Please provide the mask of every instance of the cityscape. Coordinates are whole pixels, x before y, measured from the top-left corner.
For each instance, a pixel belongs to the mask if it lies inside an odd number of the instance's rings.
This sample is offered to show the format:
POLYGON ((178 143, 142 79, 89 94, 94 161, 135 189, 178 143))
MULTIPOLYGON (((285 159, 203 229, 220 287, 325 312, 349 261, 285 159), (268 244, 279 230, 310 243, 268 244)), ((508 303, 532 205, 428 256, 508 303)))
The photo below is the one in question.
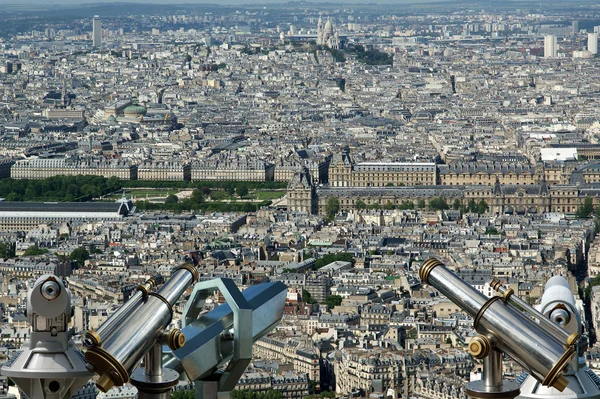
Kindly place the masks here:
MULTIPOLYGON (((600 348, 597 344, 600 311, 600 4, 592 1, 451 1, 408 3, 321 3, 309 1, 240 4, 100 3, 70 4, 53 1, 36 4, 1 4, 0 13, 0 364, 10 365, 32 337, 28 294, 41 276, 57 275, 72 294, 70 332, 78 349, 141 287, 147 292, 167 282, 184 266, 200 283, 219 278, 231 279, 242 292, 271 281, 288 287, 281 321, 252 344, 253 356, 234 389, 232 399, 412 398, 444 399, 473 397, 466 385, 486 378, 485 361, 474 354, 473 344, 482 339, 474 327, 480 321, 428 282, 428 259, 435 258, 486 297, 518 295, 528 305, 541 307, 549 279, 561 275, 581 316, 575 360, 600 393, 600 348)), ((148 399, 131 383, 105 385, 102 378, 88 380, 72 398, 148 399)), ((499 361, 505 379, 521 385, 524 399, 527 378, 536 374, 508 352, 499 361)), ((169 327, 184 328, 192 286, 170 308, 169 327)), ((0 376, 0 399, 28 398, 7 375, 0 376)), ((167 393, 174 399, 195 398, 193 381, 180 381, 167 393)), ((215 290, 202 305, 207 313, 228 300, 215 290)))

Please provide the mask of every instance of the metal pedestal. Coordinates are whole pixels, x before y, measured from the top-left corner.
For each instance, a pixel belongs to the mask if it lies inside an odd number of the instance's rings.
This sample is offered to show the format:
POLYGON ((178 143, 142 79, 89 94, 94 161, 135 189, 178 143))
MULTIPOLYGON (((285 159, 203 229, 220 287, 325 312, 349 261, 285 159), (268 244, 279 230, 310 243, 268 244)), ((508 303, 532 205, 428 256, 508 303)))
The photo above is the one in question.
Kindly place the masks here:
POLYGON ((502 354, 496 350, 492 350, 488 356, 483 359, 483 371, 481 380, 472 382, 466 385, 466 393, 469 398, 474 399, 515 399, 520 393, 519 385, 514 382, 502 379, 502 354))
POLYGON ((179 373, 171 369, 162 367, 162 344, 156 343, 150 351, 145 356, 145 367, 137 368, 132 374, 130 378, 131 383, 139 390, 138 399, 169 399, 171 388, 178 384, 179 373))

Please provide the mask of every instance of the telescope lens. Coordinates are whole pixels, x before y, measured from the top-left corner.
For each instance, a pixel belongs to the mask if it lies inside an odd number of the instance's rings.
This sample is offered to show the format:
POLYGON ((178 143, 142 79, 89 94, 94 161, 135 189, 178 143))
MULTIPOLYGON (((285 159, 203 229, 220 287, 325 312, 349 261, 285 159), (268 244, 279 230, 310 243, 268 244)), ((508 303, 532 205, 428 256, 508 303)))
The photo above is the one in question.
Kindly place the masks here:
POLYGON ((556 309, 551 313, 551 317, 550 317, 552 321, 559 325, 564 325, 568 324, 570 320, 570 316, 568 312, 566 310, 562 309, 556 309))
POLYGON ((57 298, 59 296, 60 292, 60 286, 54 281, 49 280, 44 283, 41 288, 41 293, 44 298, 48 300, 53 300, 57 298))

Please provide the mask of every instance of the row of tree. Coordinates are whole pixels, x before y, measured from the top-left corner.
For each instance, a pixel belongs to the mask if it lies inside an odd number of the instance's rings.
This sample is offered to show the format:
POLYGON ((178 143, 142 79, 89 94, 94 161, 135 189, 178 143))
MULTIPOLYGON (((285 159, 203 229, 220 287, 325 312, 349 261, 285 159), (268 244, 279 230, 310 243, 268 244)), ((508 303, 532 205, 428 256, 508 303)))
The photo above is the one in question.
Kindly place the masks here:
POLYGON ((357 60, 364 63, 368 65, 393 65, 393 55, 380 51, 376 49, 367 50, 364 46, 360 45, 349 46, 347 50, 346 48, 346 53, 355 55, 357 60))
MULTIPOLYGON (((76 267, 80 267, 84 265, 84 262, 90 258, 90 251, 86 248, 82 246, 77 248, 70 253, 70 255, 61 257, 63 260, 67 260, 75 263, 76 267)), ((14 258, 16 255, 15 247, 14 243, 0 242, 0 259, 14 258)), ((48 249, 39 246, 37 244, 30 246, 24 251, 22 256, 37 256, 49 253, 48 249)), ((98 250, 92 245, 91 253, 101 253, 102 251, 98 250)))
POLYGON ((197 189, 206 188, 223 189, 230 193, 230 190, 236 191, 238 187, 243 186, 250 190, 271 189, 283 189, 287 187, 287 182, 278 182, 272 181, 260 182, 238 181, 155 181, 133 180, 124 180, 120 182, 124 188, 177 188, 182 189, 186 188, 190 189, 199 188, 197 189))
MULTIPOLYGON (((326 298, 326 299, 324 303, 325 304, 327 305, 329 309, 333 309, 337 306, 341 306, 343 298, 341 296, 337 295, 331 295, 326 298)), ((304 289, 302 291, 302 298, 304 302, 311 304, 316 302, 316 300, 312 298, 312 296, 308 290, 304 289)))
POLYGON ((115 177, 107 178, 100 176, 55 176, 44 179, 37 180, 17 179, 8 178, 0 179, 0 192, 7 201, 42 201, 55 202, 88 201, 96 197, 121 189, 122 185, 121 181, 115 177))
POLYGON ((14 179, 10 178, 0 179, 0 192, 6 201, 28 201, 69 202, 86 201, 127 188, 195 188, 210 193, 210 189, 222 189, 230 195, 235 193, 239 196, 246 196, 251 189, 281 189, 287 187, 285 182, 229 182, 219 181, 215 182, 161 181, 121 180, 115 177, 106 178, 102 176, 78 175, 80 176, 55 176, 43 179, 14 179))

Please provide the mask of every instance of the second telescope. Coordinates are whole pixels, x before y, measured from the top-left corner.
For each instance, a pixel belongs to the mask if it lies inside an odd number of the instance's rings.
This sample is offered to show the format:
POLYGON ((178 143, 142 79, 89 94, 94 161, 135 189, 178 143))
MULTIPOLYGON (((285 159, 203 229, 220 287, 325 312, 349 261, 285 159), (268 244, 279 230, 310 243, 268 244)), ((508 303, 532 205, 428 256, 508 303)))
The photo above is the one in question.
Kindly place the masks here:
POLYGON ((431 285, 439 291, 464 311, 474 318, 474 329, 479 333, 490 338, 495 348, 511 357, 545 386, 551 386, 562 392, 568 384, 568 380, 562 375, 576 351, 572 347, 567 346, 549 332, 523 314, 504 302, 500 296, 488 298, 464 281, 435 258, 431 258, 421 265, 419 273, 421 280, 431 285))

